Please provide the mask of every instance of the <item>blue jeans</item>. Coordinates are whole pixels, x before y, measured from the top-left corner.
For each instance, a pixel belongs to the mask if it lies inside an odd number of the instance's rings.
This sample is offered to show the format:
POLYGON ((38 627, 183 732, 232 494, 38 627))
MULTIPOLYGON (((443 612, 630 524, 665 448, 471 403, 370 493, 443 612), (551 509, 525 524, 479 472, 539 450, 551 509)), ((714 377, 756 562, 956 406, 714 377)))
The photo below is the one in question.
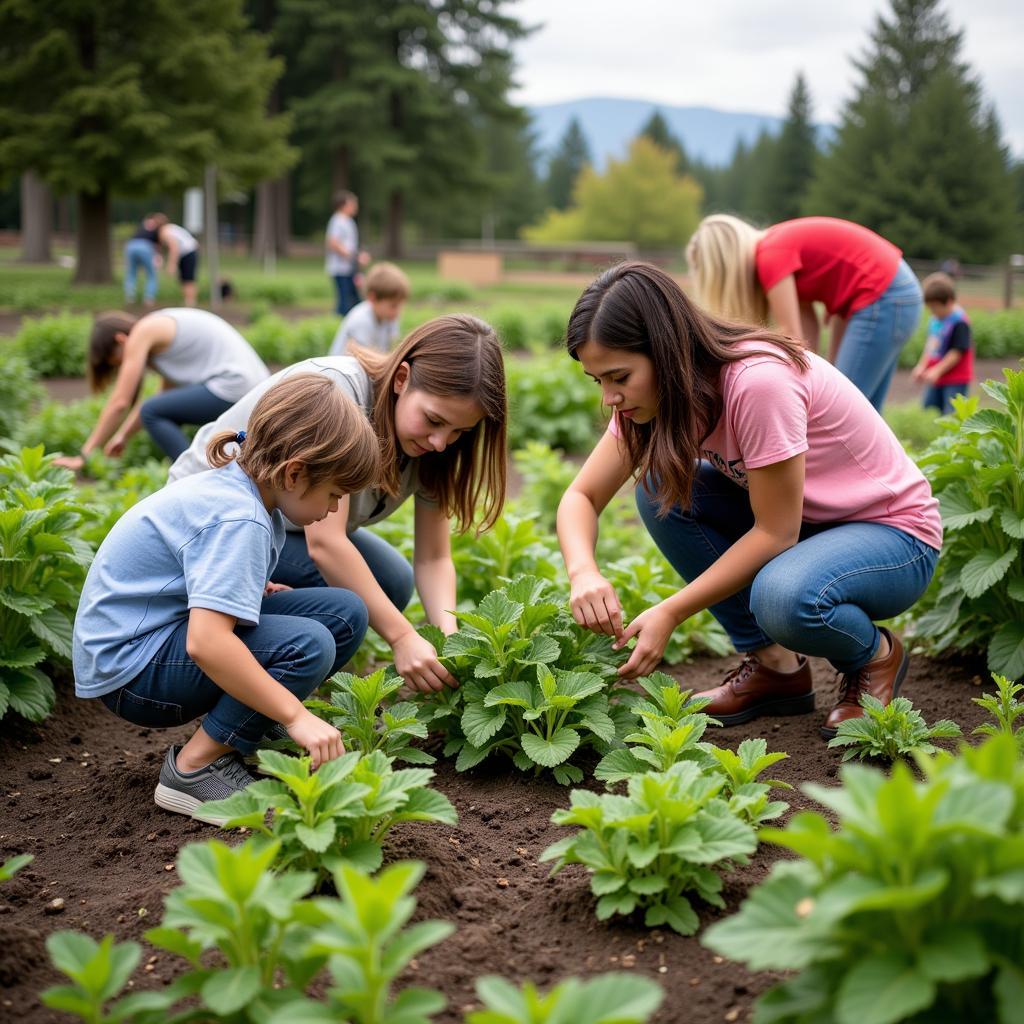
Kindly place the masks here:
MULTIPOLYGON (((263 599, 259 626, 237 627, 235 633, 269 674, 302 701, 322 683, 349 660, 363 639, 367 626, 367 610, 361 599, 351 591, 335 588, 279 592, 263 599)), ((210 737, 245 754, 254 751, 273 722, 226 693, 193 662, 186 651, 187 617, 167 640, 144 670, 125 686, 100 698, 118 716, 136 725, 159 728, 178 726, 205 715, 202 726, 210 737)))
MULTIPOLYGON (((889 618, 908 609, 928 587, 938 558, 938 551, 911 535, 892 526, 863 522, 803 525, 798 543, 767 563, 756 575, 751 585, 710 608, 738 651, 749 652, 776 643, 796 652, 826 658, 841 672, 852 672, 870 661, 879 643, 879 632, 873 620, 889 618)), ((640 485, 635 494, 640 517, 661 551, 684 580, 693 581, 755 524, 747 492, 702 460, 695 483, 689 512, 673 507, 665 518, 657 519, 655 502, 640 485)))
MULTIPOLYGON (((359 528, 349 535, 349 539, 363 557, 377 582, 386 595, 399 611, 403 611, 411 599, 414 587, 414 576, 412 566, 394 547, 365 528, 359 528)), ((273 581, 296 587, 326 587, 326 583, 309 554, 304 533, 289 531, 273 576, 273 581)))
POLYGON ((869 400, 878 411, 882 409, 900 353, 919 323, 923 308, 922 290, 917 278, 905 261, 901 261, 893 280, 879 299, 853 314, 847 323, 835 365, 869 400))
POLYGON ((944 385, 929 385, 925 387, 923 398, 923 408, 936 408, 943 414, 949 414, 953 412, 952 398, 957 395, 967 395, 969 387, 968 383, 957 383, 944 385))
POLYGON ((125 264, 124 291, 126 302, 134 303, 136 294, 136 276, 139 269, 143 270, 145 277, 143 298, 148 302, 155 298, 158 284, 155 263, 155 249, 151 242, 141 238, 133 238, 126 243, 124 251, 125 264))
POLYGON ((354 275, 332 275, 336 291, 336 313, 344 317, 360 300, 359 294, 355 284, 354 275))
POLYGON ((205 385, 197 384, 164 391, 146 400, 141 407, 140 414, 143 425, 159 448, 173 461, 190 446, 190 440, 179 427, 183 424, 201 425, 211 422, 232 406, 232 402, 214 395, 205 385))

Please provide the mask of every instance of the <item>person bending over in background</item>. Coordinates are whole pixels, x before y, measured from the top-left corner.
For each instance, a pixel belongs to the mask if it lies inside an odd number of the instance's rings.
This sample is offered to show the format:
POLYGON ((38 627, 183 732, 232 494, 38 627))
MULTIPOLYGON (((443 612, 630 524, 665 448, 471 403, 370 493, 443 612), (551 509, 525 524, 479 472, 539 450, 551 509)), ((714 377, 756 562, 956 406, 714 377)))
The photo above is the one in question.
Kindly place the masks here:
POLYGON ((927 480, 865 397, 829 363, 783 335, 710 317, 691 302, 668 274, 644 263, 622 263, 600 276, 580 297, 568 323, 567 350, 602 387, 604 402, 614 410, 611 424, 558 505, 557 529, 569 576, 573 614, 581 626, 616 636, 617 648, 635 637, 636 645, 619 675, 634 679, 656 669, 675 626, 708 608, 745 658, 720 686, 707 692, 707 713, 730 726, 764 715, 807 713, 815 708, 808 654, 828 659, 840 674, 839 699, 821 728, 831 738, 842 721, 863 715, 859 700, 867 692, 886 704, 898 693, 909 663, 899 638, 874 622, 901 614, 923 594, 933 574, 942 541, 941 519, 927 480), (618 598, 594 560, 598 517, 611 498, 633 476, 640 519, 686 584, 679 592, 646 610, 624 627, 618 598))
POLYGON ((88 375, 92 392, 102 392, 113 378, 115 385, 79 455, 57 458, 56 463, 79 471, 90 452, 101 447, 108 456, 120 456, 128 439, 142 424, 163 453, 174 459, 190 445, 180 426, 208 423, 269 376, 269 370, 249 344, 231 325, 208 311, 172 307, 138 318, 123 312, 104 313, 95 321, 89 342, 88 375), (155 370, 163 379, 163 392, 140 403, 138 399, 146 369, 155 370))
POLYGON ((201 717, 202 722, 184 746, 168 748, 153 798, 159 807, 202 819, 204 801, 227 798, 253 781, 238 756, 253 753, 277 722, 294 742, 308 751, 315 768, 345 751, 339 731, 307 710, 301 701, 349 660, 365 636, 367 613, 363 601, 349 590, 331 588, 294 589, 269 583, 284 542, 284 516, 301 526, 321 521, 336 510, 340 501, 376 482, 381 468, 377 438, 360 410, 323 376, 297 375, 267 391, 253 410, 248 433, 222 432, 211 439, 207 455, 214 470, 184 479, 152 494, 126 512, 103 541, 87 574, 74 626, 73 663, 77 696, 99 699, 119 717, 145 728, 175 728, 201 717))
POLYGON ((865 227, 846 221, 827 217, 798 218, 761 230, 729 214, 705 217, 685 248, 687 260, 694 278, 697 301, 713 315, 748 324, 765 324, 769 313, 782 334, 801 341, 814 353, 819 349, 820 327, 813 303, 822 303, 831 319, 829 359, 881 412, 901 350, 916 328, 922 314, 922 288, 898 248, 865 227))

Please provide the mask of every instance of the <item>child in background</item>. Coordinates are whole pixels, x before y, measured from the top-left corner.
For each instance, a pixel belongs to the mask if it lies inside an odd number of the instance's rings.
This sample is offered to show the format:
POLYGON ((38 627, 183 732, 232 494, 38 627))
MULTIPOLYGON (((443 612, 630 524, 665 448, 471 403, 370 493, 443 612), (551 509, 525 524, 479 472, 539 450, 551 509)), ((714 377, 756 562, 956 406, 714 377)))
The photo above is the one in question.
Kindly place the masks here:
POLYGON ((963 310, 956 302, 955 282, 946 273, 934 273, 923 282, 924 300, 932 316, 928 326, 928 335, 922 355, 912 372, 913 379, 926 385, 923 397, 924 408, 934 407, 944 414, 952 412, 953 395, 966 395, 973 377, 973 341, 969 322, 963 310))
POLYGON ((341 323, 328 353, 332 356, 347 354, 349 343, 384 353, 388 353, 399 338, 399 319, 403 305, 409 299, 410 285, 407 277, 394 263, 380 262, 369 271, 366 282, 367 299, 354 306, 341 323))
POLYGON ((212 470, 169 485, 127 511, 101 545, 87 575, 74 625, 73 662, 77 696, 99 699, 120 718, 147 728, 177 727, 202 716, 200 727, 182 747, 169 747, 154 795, 157 806, 202 819, 202 803, 230 796, 253 781, 238 756, 252 753, 277 722, 310 754, 315 767, 344 753, 340 733, 305 709, 302 700, 350 659, 365 635, 368 614, 364 602, 350 590, 328 587, 297 589, 269 583, 284 542, 284 518, 305 526, 334 514, 342 497, 376 483, 381 467, 378 439, 362 411, 323 375, 297 374, 268 390, 254 408, 247 431, 218 433, 206 451, 212 470))

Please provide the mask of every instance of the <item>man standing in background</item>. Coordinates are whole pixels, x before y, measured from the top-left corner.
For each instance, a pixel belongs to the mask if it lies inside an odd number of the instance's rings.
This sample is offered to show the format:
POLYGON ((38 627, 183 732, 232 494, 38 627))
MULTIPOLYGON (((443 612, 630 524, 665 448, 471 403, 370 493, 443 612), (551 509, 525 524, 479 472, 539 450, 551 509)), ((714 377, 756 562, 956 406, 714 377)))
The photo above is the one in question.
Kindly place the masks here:
POLYGON ((354 218, 358 212, 358 199, 354 193, 340 190, 335 197, 335 211, 328 224, 325 239, 326 254, 325 269, 334 282, 336 291, 336 312, 343 317, 360 301, 354 275, 369 262, 369 255, 359 250, 358 231, 354 218))

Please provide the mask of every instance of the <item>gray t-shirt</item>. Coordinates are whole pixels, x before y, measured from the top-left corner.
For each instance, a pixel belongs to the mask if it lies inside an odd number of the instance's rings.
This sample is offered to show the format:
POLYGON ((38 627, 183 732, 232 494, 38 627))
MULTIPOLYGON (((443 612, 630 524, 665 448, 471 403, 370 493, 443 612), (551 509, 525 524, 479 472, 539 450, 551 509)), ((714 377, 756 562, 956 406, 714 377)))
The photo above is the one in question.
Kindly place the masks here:
POLYGON ((155 315, 170 317, 176 324, 176 331, 169 348, 149 358, 149 364, 163 376, 177 386, 203 384, 216 396, 227 401, 237 401, 270 375, 269 369, 241 334, 221 318, 204 310, 189 308, 167 308, 155 315))
POLYGON ((233 615, 242 626, 259 624, 264 588, 275 567, 284 542, 284 521, 278 509, 269 514, 255 484, 234 461, 226 466, 161 489, 129 509, 114 526, 101 545, 87 574, 74 624, 73 655, 76 695, 97 698, 134 680, 195 607, 233 615))
POLYGON ((329 276, 349 276, 355 273, 358 250, 358 229, 352 217, 339 213, 334 213, 328 223, 325 242, 332 240, 339 242, 349 253, 349 257, 344 257, 328 246, 326 250, 325 269, 329 276))
POLYGON ((342 322, 334 338, 328 354, 332 356, 343 355, 346 351, 349 341, 354 341, 359 345, 385 353, 389 352, 399 335, 399 324, 397 319, 390 321, 378 321, 370 301, 365 300, 352 308, 342 322))
MULTIPOLYGON (((200 428, 191 444, 170 467, 168 478, 169 483, 209 469, 205 454, 210 439, 219 432, 228 430, 236 432, 247 428, 249 416, 259 399, 270 387, 294 373, 311 372, 329 375, 343 392, 360 406, 369 419, 372 413, 373 395, 370 379, 357 360, 350 356, 327 356, 305 360, 283 369, 259 385, 214 421, 200 428)), ((350 495, 347 532, 351 533, 358 528, 385 519, 411 495, 433 501, 420 490, 416 459, 410 459, 404 465, 400 477, 398 495, 392 496, 380 489, 374 488, 350 495)), ((303 529, 285 520, 287 529, 297 532, 303 529)))

